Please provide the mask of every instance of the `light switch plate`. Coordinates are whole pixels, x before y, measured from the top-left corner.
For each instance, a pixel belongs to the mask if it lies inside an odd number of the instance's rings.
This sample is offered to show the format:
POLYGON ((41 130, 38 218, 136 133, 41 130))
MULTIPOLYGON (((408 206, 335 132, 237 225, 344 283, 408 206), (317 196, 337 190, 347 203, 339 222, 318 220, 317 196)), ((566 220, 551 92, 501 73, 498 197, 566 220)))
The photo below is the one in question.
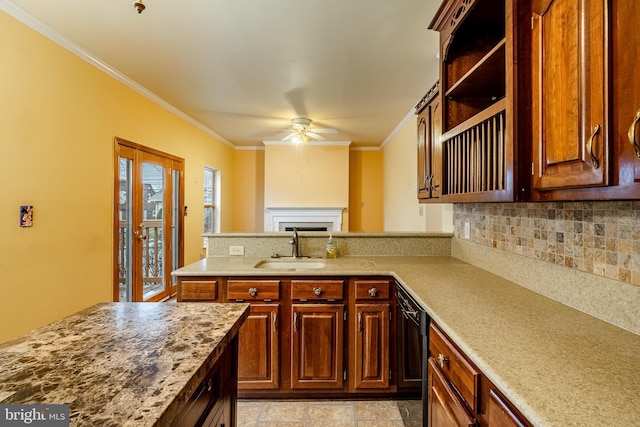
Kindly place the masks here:
POLYGON ((243 256, 244 254, 244 246, 240 246, 229 246, 229 255, 234 256, 243 256))

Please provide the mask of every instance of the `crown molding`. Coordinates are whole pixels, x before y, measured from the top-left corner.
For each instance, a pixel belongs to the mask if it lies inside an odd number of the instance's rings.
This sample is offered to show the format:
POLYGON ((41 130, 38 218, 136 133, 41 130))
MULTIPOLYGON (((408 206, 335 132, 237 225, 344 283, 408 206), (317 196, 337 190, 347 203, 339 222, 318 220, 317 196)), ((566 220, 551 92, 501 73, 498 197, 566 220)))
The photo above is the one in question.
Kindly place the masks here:
POLYGON ((79 46, 59 33, 35 18, 14 4, 7 0, 0 0, 0 9, 6 13, 44 36, 87 62, 118 81, 185 121, 226 145, 235 148, 234 144, 229 141, 211 129, 196 120, 136 82, 123 74, 113 67, 79 46))

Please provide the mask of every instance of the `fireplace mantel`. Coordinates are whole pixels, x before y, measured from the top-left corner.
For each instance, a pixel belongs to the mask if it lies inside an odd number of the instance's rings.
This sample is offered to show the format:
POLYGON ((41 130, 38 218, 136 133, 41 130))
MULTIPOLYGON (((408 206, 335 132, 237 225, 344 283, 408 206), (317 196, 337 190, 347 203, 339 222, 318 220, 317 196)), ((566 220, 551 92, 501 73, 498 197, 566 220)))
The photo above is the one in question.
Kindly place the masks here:
POLYGON ((266 211, 268 219, 265 223, 265 231, 281 231, 281 224, 328 224, 332 227, 327 231, 342 231, 342 213, 346 207, 267 207, 266 211))

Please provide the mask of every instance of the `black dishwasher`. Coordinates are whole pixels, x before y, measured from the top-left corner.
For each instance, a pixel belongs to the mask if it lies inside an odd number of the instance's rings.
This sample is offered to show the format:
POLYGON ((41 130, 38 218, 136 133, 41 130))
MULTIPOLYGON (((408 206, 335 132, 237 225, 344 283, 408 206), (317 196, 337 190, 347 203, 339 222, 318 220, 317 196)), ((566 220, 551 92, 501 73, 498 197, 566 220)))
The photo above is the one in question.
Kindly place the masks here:
POLYGON ((396 282, 397 319, 397 357, 398 371, 397 384, 399 396, 402 400, 397 402, 406 425, 427 425, 427 381, 426 362, 428 358, 428 342, 429 318, 426 312, 408 292, 404 289, 402 285, 396 282))

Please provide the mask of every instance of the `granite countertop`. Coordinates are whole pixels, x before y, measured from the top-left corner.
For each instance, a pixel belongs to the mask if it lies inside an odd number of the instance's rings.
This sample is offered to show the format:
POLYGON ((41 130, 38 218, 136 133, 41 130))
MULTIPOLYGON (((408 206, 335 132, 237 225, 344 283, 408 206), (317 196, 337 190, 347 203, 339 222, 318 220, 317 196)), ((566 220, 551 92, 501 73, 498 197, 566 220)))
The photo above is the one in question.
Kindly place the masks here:
POLYGON ((640 336, 619 328, 452 257, 445 256, 421 257, 390 257, 346 257, 327 261, 324 269, 300 271, 261 270, 252 267, 263 258, 241 257, 211 257, 182 268, 173 274, 184 276, 218 275, 257 276, 282 276, 389 275, 395 277, 422 304, 429 314, 496 386, 500 388, 526 417, 536 426, 640 426, 640 336))
POLYGON ((144 426, 167 425, 221 355, 248 315, 248 304, 104 303, 79 312, 0 345, 0 404, 69 404, 71 426, 144 426))

